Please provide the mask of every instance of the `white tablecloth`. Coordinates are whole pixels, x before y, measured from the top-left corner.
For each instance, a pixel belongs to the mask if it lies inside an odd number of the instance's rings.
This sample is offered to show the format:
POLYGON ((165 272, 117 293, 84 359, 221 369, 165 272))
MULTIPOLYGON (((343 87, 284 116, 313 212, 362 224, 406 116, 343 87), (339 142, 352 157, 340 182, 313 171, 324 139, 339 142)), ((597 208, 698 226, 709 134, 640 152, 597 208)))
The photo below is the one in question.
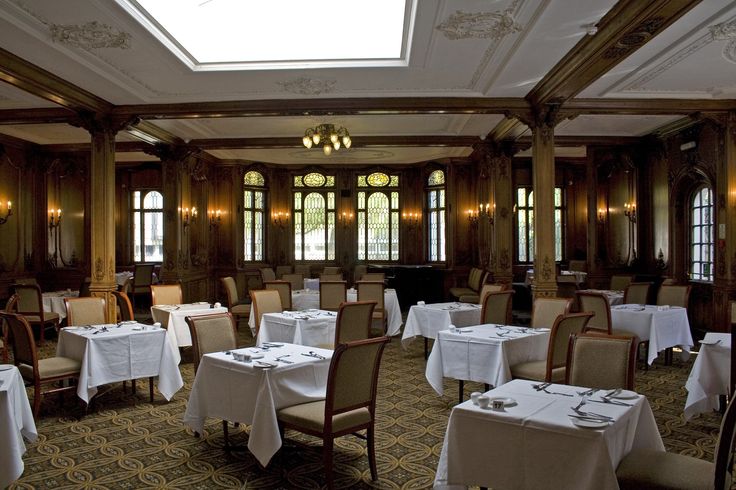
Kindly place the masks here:
POLYGON ((686 421, 698 413, 705 413, 719 408, 719 395, 725 395, 729 392, 730 382, 731 354, 731 334, 725 333, 707 333, 701 346, 685 386, 688 392, 687 399, 685 403, 684 413, 686 421), (711 345, 705 343, 718 341, 721 343, 711 345))
POLYGON ((77 393, 80 398, 88 403, 97 391, 97 387, 106 384, 128 380, 158 376, 158 389, 168 401, 184 384, 179 371, 175 354, 179 354, 166 340, 166 331, 160 328, 138 324, 125 324, 118 327, 114 324, 105 325, 108 331, 102 331, 99 325, 90 329, 82 327, 68 327, 61 330, 57 347, 57 355, 82 361, 77 393))
POLYGON ((539 392, 532 388, 533 381, 515 380, 487 393, 491 396, 513 397, 519 404, 508 408, 502 412, 479 408, 468 401, 454 407, 450 416, 436 475, 435 488, 447 488, 454 485, 474 485, 503 489, 590 489, 611 490, 618 489, 615 470, 622 458, 632 450, 641 448, 664 451, 664 447, 648 402, 644 396, 625 401, 633 406, 624 406, 590 402, 582 409, 614 417, 614 423, 602 429, 577 428, 567 415, 580 399, 575 393, 586 388, 558 385, 551 385, 549 391, 575 394, 571 397, 539 392))
POLYGON ((265 342, 284 342, 309 346, 328 345, 334 343, 337 312, 318 310, 277 313, 268 313, 263 315, 256 343, 260 346, 265 342))
POLYGON ((78 297, 80 291, 59 291, 55 292, 50 292, 42 293, 43 311, 58 313, 60 320, 66 319, 67 315, 66 307, 64 302, 65 298, 71 298, 78 297))
MULTIPOLYGON (((399 334, 402 322, 400 307, 397 296, 396 291, 392 289, 386 289, 384 293, 384 301, 386 312, 388 327, 388 336, 394 336, 399 334)), ((299 311, 319 308, 319 300, 320 296, 318 291, 304 290, 292 292, 292 310, 299 311)), ((352 302, 357 301, 357 292, 352 289, 347 291, 347 301, 352 302)), ((253 334, 255 330, 254 309, 252 307, 249 319, 249 325, 253 334)))
POLYGON ((22 378, 17 368, 13 366, 0 364, 0 488, 4 488, 21 476, 24 470, 24 465, 22 457, 26 450, 24 438, 32 442, 37 440, 37 432, 30 404, 26 392, 22 378))
POLYGON ((683 359, 687 359, 690 349, 693 345, 686 309, 679 307, 669 307, 665 308, 652 305, 642 305, 627 304, 611 307, 612 330, 625 331, 636 334, 641 341, 649 340, 649 346, 647 362, 651 364, 656 358, 659 352, 670 347, 681 346, 683 350, 683 359))
MULTIPOLYGON (((556 279, 558 283, 574 283, 579 285, 585 282, 587 278, 587 273, 579 271, 561 271, 561 272, 556 279)), ((527 285, 531 285, 534 279, 534 269, 529 269, 526 273, 525 282, 527 285)))
POLYGON ((480 382, 497 387, 511 380, 510 366, 522 362, 546 359, 549 337, 549 330, 542 331, 538 330, 484 324, 457 330, 465 333, 453 333, 448 330, 439 331, 427 363, 425 374, 428 381, 438 394, 443 395, 443 376, 460 380, 480 382))
POLYGON ((603 294, 608 300, 610 306, 614 306, 619 305, 623 303, 624 291, 612 290, 585 289, 587 290, 582 290, 579 292, 586 292, 603 294))
POLYGON ((187 347, 192 345, 191 335, 187 324, 185 320, 187 316, 196 316, 227 312, 228 308, 222 307, 210 308, 209 303, 195 303, 191 304, 171 305, 157 305, 151 307, 151 313, 154 322, 160 322, 162 326, 168 330, 167 339, 172 346, 176 348, 177 364, 180 360, 180 356, 178 352, 178 347, 187 347))
POLYGON ((446 330, 450 324, 460 327, 476 325, 480 323, 480 317, 481 309, 480 305, 469 303, 453 303, 441 303, 411 306, 408 314, 401 341, 402 347, 406 348, 416 337, 420 336, 434 340, 440 330, 446 330))
MULTIPOLYGON (((192 388, 183 422, 198 432, 203 433, 205 419, 209 417, 252 425, 247 445, 251 452, 265 467, 282 443, 278 428, 276 413, 278 409, 297 404, 324 399, 332 350, 288 344, 284 344, 281 348, 271 348, 260 361, 279 364, 276 368, 266 369, 255 367, 253 362, 247 363, 235 361, 232 356, 221 353, 206 354, 201 359, 192 388), (292 364, 276 363, 275 357, 287 355, 292 364), (321 354, 325 359, 319 359, 302 355, 311 351, 321 354)), ((235 351, 249 353, 260 352, 258 348, 248 348, 235 351)))
POLYGON ((117 286, 123 287, 128 280, 129 279, 133 278, 134 274, 130 271, 122 271, 124 272, 119 272, 115 274, 117 286))

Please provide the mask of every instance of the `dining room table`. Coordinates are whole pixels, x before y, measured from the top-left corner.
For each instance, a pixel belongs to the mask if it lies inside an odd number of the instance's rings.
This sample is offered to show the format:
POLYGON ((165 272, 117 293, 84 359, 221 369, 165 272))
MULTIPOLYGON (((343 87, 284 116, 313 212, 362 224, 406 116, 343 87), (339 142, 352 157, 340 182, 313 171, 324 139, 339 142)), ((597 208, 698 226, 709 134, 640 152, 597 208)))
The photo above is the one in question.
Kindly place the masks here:
POLYGON ((315 309, 314 310, 292 311, 286 311, 278 313, 267 313, 263 315, 256 341, 256 345, 260 346, 265 343, 284 342, 309 346, 325 346, 334 344, 336 326, 337 312, 315 309))
POLYGON ((428 340, 435 340, 439 331, 447 329, 451 325, 462 327, 480 324, 481 306, 478 304, 471 303, 451 302, 426 304, 421 302, 411 306, 405 323, 401 341, 401 345, 405 349, 418 337, 424 337, 424 350, 425 360, 428 356, 428 340))
POLYGON ((213 418, 250 425, 247 448, 264 468, 282 445, 277 419, 277 411, 285 407, 324 399, 332 351, 315 347, 284 343, 267 348, 252 347, 206 354, 201 358, 192 387, 184 416, 184 423, 198 433, 203 433, 206 419, 213 418), (242 354, 252 356, 249 361, 236 360, 236 356, 242 354))
POLYGON ((177 362, 178 351, 166 339, 167 330, 151 325, 146 325, 133 321, 128 321, 115 324, 108 324, 66 327, 61 329, 57 346, 57 356, 71 358, 81 362, 80 376, 78 381, 77 394, 84 402, 89 403, 102 385, 130 380, 158 377, 157 385, 159 391, 166 400, 170 400, 178 390, 183 387, 183 380, 177 362))
POLYGON ((439 331, 426 365, 425 376, 432 388, 440 395, 444 394, 443 384, 444 378, 451 378, 461 381, 471 381, 484 383, 496 387, 503 385, 512 379, 510 366, 519 363, 546 359, 550 332, 548 328, 533 328, 491 324, 483 324, 470 327, 443 330, 439 331))
POLYGON ((5 488, 22 476, 24 469, 24 463, 22 458, 26 451, 25 441, 34 442, 38 439, 38 434, 22 377, 17 367, 9 364, 0 364, 0 488, 5 488))
MULTIPOLYGON (((401 312, 396 291, 395 289, 384 289, 384 303, 386 311, 387 325, 387 336, 395 336, 400 333, 402 322, 401 312)), ((292 290, 292 311, 314 310, 319 309, 320 303, 320 294, 318 290, 305 289, 303 290, 292 290)), ((353 302, 357 301, 357 290, 351 288, 347 290, 346 298, 348 302, 353 302)), ((249 320, 249 326, 255 336, 255 324, 254 309, 251 309, 249 320)))
POLYGON ((726 397, 730 390, 731 358, 731 333, 724 333, 708 332, 700 342, 700 348, 685 385, 688 394, 685 402, 684 411, 685 421, 698 414, 721 409, 721 399, 726 397))
POLYGON ((682 349, 680 355, 683 361, 689 357, 689 351, 694 346, 686 309, 681 307, 664 305, 624 304, 610 307, 613 332, 622 331, 635 334, 640 342, 648 341, 647 363, 651 365, 658 356, 659 351, 678 346, 682 349))
POLYGON ((65 298, 75 298, 79 296, 79 290, 74 291, 70 289, 57 291, 42 293, 42 298, 43 310, 46 312, 58 313, 60 321, 63 320, 67 317, 67 312, 65 302, 65 298))
POLYGON ((625 291, 617 290, 590 289, 588 289, 578 291, 580 292, 601 294, 606 297, 610 306, 614 306, 618 305, 623 304, 624 292, 625 291))
POLYGON ((618 490, 615 471, 620 461, 633 449, 665 450, 653 413, 646 397, 627 390, 595 390, 585 387, 542 383, 517 379, 485 393, 487 408, 468 400, 452 408, 449 418, 434 482, 435 489, 463 488, 470 486, 510 489, 581 489, 618 490))
POLYGON ((178 348, 183 347, 188 347, 192 345, 191 334, 186 319, 187 316, 198 316, 219 313, 225 313, 229 310, 218 303, 211 304, 207 302, 195 302, 195 303, 171 305, 155 305, 150 308, 153 321, 160 324, 167 332, 167 340, 175 348, 176 352, 177 364, 181 359, 178 348))

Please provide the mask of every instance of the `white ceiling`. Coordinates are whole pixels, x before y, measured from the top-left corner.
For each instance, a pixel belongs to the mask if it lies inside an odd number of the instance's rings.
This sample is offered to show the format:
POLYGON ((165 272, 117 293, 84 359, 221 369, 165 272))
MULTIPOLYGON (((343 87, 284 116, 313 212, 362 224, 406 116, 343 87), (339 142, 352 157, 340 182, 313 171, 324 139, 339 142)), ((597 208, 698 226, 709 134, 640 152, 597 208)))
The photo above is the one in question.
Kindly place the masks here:
MULTIPOLYGON (((192 71, 117 3, 107 0, 0 0, 0 47, 116 105, 284 99, 286 107, 289 99, 359 97, 523 97, 584 35, 615 4, 615 0, 417 0, 408 66, 199 72, 192 71)), ((579 95, 586 98, 629 97, 736 98, 736 2, 729 0, 706 0, 579 95)), ((326 122, 347 126, 357 147, 361 136, 479 136, 488 134, 503 117, 499 115, 436 114, 432 115, 397 115, 188 119, 156 120, 151 122, 186 141, 194 139, 277 137, 300 139, 306 127, 326 122)), ((318 149, 284 148, 208 150, 212 155, 226 159, 241 159, 280 163, 402 163, 468 155, 471 147, 357 148, 325 158, 318 149)), ((641 136, 677 118, 670 116, 583 116, 561 123, 556 133, 563 136, 641 136)), ((82 143, 90 141, 86 131, 61 124, 0 125, 0 132, 40 144, 82 143)), ((0 109, 54 107, 50 103, 5 84, 0 84, 0 109)), ((317 49, 321 43, 340 41, 319 39, 303 49, 317 49)), ((117 141, 131 140, 123 132, 117 141)))

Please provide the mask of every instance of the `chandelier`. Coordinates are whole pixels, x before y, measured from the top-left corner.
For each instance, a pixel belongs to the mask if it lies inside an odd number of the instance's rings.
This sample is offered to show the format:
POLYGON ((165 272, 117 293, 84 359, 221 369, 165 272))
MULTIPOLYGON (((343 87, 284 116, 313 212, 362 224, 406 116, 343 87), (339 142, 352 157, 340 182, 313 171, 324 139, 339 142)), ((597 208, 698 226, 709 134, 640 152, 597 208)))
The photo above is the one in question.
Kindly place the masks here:
POLYGON ((323 153, 328 156, 332 153, 333 149, 337 151, 342 145, 346 148, 350 148, 352 142, 348 130, 343 127, 335 128, 334 124, 321 124, 313 128, 308 128, 305 132, 304 136, 302 140, 305 147, 310 149, 314 145, 318 145, 322 144, 323 153))

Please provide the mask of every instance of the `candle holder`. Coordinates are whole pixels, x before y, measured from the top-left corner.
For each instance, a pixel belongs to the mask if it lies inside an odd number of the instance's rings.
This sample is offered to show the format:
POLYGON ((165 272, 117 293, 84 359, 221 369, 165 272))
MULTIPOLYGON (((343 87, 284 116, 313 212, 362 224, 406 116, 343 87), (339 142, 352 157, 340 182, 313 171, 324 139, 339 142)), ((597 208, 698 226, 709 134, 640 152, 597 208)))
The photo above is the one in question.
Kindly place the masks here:
POLYGON ((62 217, 62 209, 49 209, 49 219, 48 226, 50 231, 53 231, 59 227, 62 217))
POLYGON ((9 217, 13 215, 12 203, 11 201, 7 201, 6 207, 4 213, 2 203, 0 203, 0 225, 5 224, 7 221, 9 217))

